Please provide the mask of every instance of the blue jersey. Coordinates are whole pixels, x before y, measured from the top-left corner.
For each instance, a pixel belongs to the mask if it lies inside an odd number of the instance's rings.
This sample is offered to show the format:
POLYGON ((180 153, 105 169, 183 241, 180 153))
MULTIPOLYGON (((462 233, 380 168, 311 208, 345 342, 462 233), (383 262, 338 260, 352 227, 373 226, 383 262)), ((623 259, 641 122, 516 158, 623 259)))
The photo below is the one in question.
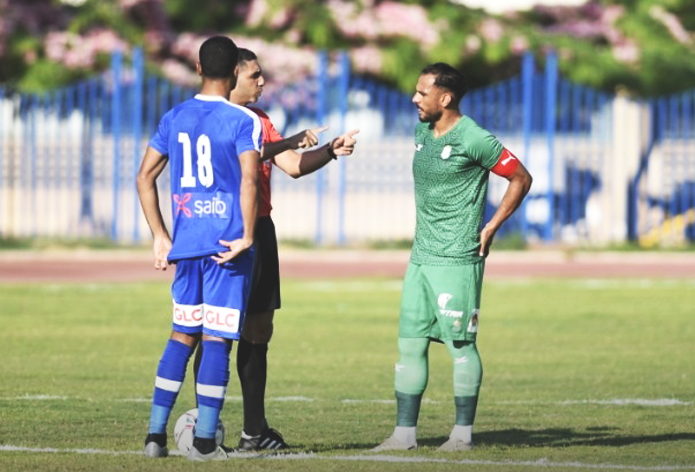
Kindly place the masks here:
POLYGON ((244 107, 232 104, 222 97, 199 94, 168 111, 160 121, 157 131, 150 141, 149 146, 169 157, 172 214, 173 218, 172 248, 167 259, 171 261, 186 258, 209 255, 229 250, 219 243, 220 239, 229 241, 243 237, 244 228, 240 204, 241 168, 238 155, 249 150, 260 151, 262 138, 261 124, 257 115, 244 107))

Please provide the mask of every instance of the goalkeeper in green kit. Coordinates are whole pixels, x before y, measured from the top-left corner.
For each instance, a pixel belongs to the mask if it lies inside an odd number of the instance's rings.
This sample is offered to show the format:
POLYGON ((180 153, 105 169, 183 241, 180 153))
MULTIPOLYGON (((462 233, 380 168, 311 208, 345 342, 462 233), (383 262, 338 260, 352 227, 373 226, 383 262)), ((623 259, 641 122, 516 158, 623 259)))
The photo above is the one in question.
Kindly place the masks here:
POLYGON ((420 74, 412 101, 417 106, 420 122, 415 129, 415 153, 413 163, 416 211, 416 231, 410 260, 404 281, 400 312, 398 346, 400 357, 395 367, 395 385, 397 404, 397 422, 393 435, 371 451, 409 450, 417 447, 417 423, 421 400, 428 381, 428 350, 431 340, 444 343, 453 360, 454 401, 456 412, 455 424, 449 438, 437 451, 467 451, 473 447, 472 432, 482 375, 482 365, 476 346, 485 260, 495 233, 520 205, 531 185, 532 179, 525 167, 491 134, 459 111, 460 100, 466 92, 465 80, 460 72, 443 62, 425 67, 420 74), (481 229, 490 171, 507 179, 509 185, 497 210, 489 222, 481 229))

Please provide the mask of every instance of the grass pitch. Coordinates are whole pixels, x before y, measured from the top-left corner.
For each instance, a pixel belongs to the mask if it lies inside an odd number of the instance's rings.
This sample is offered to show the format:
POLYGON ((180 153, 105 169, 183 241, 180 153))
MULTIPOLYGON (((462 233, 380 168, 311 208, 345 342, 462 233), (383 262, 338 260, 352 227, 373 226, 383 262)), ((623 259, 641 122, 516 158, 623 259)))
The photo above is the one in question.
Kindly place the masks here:
MULTIPOLYGON (((477 448, 468 453, 437 454, 435 448, 447 439, 454 417, 450 360, 443 346, 432 344, 430 355, 430 379, 420 417, 418 451, 376 455, 364 452, 386 438, 394 427, 393 366, 397 359, 396 344, 400 280, 368 279, 284 281, 283 308, 276 316, 276 330, 269 354, 267 418, 295 447, 292 454, 273 456, 248 456, 223 463, 191 464, 181 457, 150 461, 139 455, 147 425, 155 370, 170 329, 170 294, 166 284, 68 284, 0 286, 1 353, 0 374, 0 471, 187 470, 200 467, 210 470, 460 471, 695 470, 695 282, 690 280, 584 279, 487 279, 484 288, 479 345, 485 371, 474 436, 477 448)), ((231 446, 236 442, 242 423, 239 385, 233 372, 223 417, 231 446)), ((195 404, 192 379, 189 375, 170 422, 195 404)))

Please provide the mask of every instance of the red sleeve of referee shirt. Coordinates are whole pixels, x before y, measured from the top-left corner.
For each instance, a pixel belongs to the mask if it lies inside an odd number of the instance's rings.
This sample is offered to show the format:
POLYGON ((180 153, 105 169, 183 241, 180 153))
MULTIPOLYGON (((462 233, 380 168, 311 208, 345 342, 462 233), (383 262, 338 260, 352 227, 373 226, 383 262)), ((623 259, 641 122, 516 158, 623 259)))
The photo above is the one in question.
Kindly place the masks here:
MULTIPOLYGON (((272 158, 263 162, 259 163, 259 202, 258 217, 264 217, 270 216, 272 210, 271 197, 271 186, 272 158)), ((270 119, 266 113, 258 108, 252 107, 248 108, 258 115, 261 120, 263 139, 264 143, 279 141, 283 139, 282 135, 275 129, 270 119)))
POLYGON ((264 143, 282 141, 283 137, 274 127, 268 115, 262 110, 253 106, 248 108, 258 115, 261 120, 262 125, 263 141, 264 143))

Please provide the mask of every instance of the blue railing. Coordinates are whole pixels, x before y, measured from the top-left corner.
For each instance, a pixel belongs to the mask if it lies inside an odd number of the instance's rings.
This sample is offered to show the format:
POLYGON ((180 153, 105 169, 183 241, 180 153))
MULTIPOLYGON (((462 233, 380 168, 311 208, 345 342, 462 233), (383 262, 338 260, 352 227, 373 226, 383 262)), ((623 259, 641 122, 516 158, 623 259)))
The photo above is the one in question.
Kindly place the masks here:
MULTIPOLYGON (((633 239, 651 243, 677 239, 694 240, 695 174, 694 92, 644 102, 629 102, 652 121, 643 144, 623 140, 639 140, 640 133, 623 122, 624 100, 561 79, 554 54, 549 54, 540 70, 531 55, 523 57, 521 74, 486 88, 471 91, 462 102, 462 111, 493 132, 533 172, 535 185, 522 208, 502 227, 499 238, 516 234, 530 241, 599 244, 633 239)), ((196 93, 194 89, 178 86, 145 71, 142 52, 136 49, 129 59, 114 53, 109 72, 69 87, 41 95, 13 94, 0 86, 0 237, 104 237, 123 242, 140 242, 147 233, 133 182, 147 141, 165 111, 196 93)), ((274 216, 281 239, 308 239, 320 244, 346 244, 369 240, 411 239, 414 226, 411 165, 413 129, 418 120, 409 95, 351 73, 347 54, 318 54, 316 75, 265 97, 260 106, 268 111, 281 132, 287 135, 326 123, 332 128, 321 137, 324 141, 350 128, 361 128, 356 153, 295 182, 276 170, 273 179, 274 216), (328 73, 335 61, 337 74, 328 73)), ((485 218, 491 218, 506 188, 506 180, 492 176, 485 218)), ((168 201, 168 176, 165 172, 159 183, 163 203, 168 201)))
POLYGON ((630 184, 630 214, 629 227, 631 237, 647 247, 659 245, 679 245, 686 241, 695 241, 695 90, 666 97, 655 98, 646 102, 643 106, 649 110, 650 124, 647 129, 648 141, 637 171, 630 184))

